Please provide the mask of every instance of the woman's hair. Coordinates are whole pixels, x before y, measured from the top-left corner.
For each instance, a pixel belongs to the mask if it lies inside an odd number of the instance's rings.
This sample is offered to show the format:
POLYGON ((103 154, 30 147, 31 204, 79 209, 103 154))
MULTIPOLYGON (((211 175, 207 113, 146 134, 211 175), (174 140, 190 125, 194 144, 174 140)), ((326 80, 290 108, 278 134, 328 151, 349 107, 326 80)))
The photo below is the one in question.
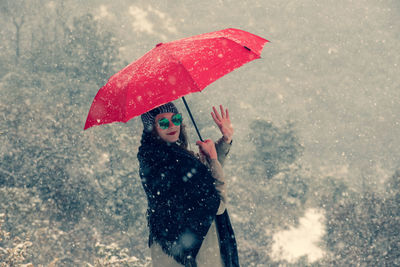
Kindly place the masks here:
MULTIPOLYGON (((189 151, 188 148, 188 138, 186 130, 186 127, 184 123, 183 122, 180 126, 180 132, 178 140, 176 142, 177 145, 183 149, 189 151)), ((151 131, 147 131, 145 128, 143 131, 142 140, 141 142, 143 143, 145 138, 143 137, 146 135, 150 135, 151 137, 151 139, 149 139, 153 142, 164 142, 158 134, 156 128, 154 124, 151 131)))

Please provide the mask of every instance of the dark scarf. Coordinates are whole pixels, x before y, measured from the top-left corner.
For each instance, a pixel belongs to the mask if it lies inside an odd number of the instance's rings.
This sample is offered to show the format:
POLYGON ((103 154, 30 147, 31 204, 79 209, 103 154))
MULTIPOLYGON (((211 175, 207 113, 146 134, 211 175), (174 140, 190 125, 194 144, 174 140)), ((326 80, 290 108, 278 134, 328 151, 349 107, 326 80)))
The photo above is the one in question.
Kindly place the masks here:
POLYGON ((140 175, 143 187, 146 193, 148 201, 148 207, 147 216, 150 234, 149 239, 149 246, 156 242, 161 246, 164 252, 185 266, 196 266, 195 258, 208 231, 215 218, 220 238, 221 255, 226 266, 239 266, 237 256, 236 242, 227 212, 221 215, 216 216, 220 201, 220 197, 214 185, 215 180, 208 168, 189 152, 175 144, 169 144, 156 138, 152 134, 144 132, 142 138, 142 143, 139 149, 138 158, 140 165, 140 175))

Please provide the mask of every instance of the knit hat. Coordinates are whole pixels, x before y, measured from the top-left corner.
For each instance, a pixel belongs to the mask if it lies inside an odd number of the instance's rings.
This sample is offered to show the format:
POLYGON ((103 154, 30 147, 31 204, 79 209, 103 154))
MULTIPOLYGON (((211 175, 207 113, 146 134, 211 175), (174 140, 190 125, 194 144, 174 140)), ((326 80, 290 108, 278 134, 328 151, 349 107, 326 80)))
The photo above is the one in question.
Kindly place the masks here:
POLYGON ((165 113, 179 113, 177 108, 176 107, 172 102, 169 102, 165 104, 151 110, 141 115, 141 119, 144 127, 144 130, 151 131, 153 128, 155 122, 155 118, 158 114, 165 113))

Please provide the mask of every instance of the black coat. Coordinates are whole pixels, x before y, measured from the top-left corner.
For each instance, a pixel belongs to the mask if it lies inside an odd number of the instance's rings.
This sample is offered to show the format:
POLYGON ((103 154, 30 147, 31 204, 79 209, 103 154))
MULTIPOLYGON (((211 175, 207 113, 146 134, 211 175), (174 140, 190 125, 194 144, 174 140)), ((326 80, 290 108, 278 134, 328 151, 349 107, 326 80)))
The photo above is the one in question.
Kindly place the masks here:
POLYGON ((220 239, 221 255, 226 266, 239 266, 235 239, 227 211, 221 215, 216 215, 220 202, 220 196, 214 185, 215 180, 210 171, 202 162, 189 152, 174 144, 169 144, 154 137, 149 133, 143 132, 142 143, 139 149, 138 158, 140 165, 140 175, 143 187, 147 195, 148 205, 147 215, 149 230, 149 247, 154 241, 160 245, 165 253, 171 256, 178 262, 186 266, 196 266, 195 258, 213 220, 215 219, 220 239))

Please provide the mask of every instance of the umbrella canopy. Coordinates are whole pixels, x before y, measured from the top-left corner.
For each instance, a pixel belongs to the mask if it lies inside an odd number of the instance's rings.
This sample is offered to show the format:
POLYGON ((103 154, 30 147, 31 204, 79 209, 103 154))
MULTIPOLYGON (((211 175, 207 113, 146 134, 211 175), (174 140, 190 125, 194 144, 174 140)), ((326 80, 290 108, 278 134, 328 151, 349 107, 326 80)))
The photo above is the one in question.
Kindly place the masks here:
POLYGON ((125 122, 152 109, 193 92, 198 92, 214 81, 244 64, 260 57, 263 46, 268 40, 242 30, 230 28, 224 30, 203 34, 166 43, 157 44, 153 49, 112 76, 108 81, 98 92, 94 99, 89 112, 84 129, 97 125, 115 122, 125 122))

